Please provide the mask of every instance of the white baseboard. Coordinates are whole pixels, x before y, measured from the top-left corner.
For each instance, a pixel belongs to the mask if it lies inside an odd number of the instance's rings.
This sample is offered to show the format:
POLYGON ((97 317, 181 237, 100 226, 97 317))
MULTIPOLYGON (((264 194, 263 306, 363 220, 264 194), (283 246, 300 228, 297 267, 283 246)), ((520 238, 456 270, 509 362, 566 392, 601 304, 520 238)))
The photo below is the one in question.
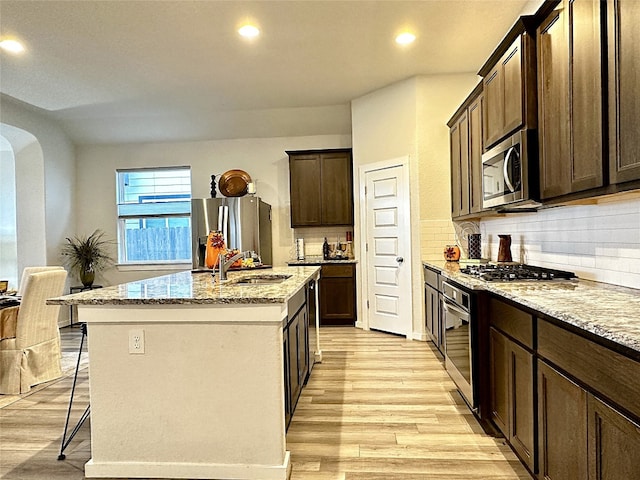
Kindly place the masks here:
POLYGON ((412 337, 413 340, 421 341, 425 342, 429 340, 428 334, 425 331, 424 333, 420 332, 413 332, 412 337))
POLYGON ((250 465, 164 462, 133 462, 95 461, 91 459, 85 465, 85 478, 160 478, 183 479, 205 479, 222 478, 232 480, 288 480, 291 468, 290 453, 287 451, 282 465, 250 465))

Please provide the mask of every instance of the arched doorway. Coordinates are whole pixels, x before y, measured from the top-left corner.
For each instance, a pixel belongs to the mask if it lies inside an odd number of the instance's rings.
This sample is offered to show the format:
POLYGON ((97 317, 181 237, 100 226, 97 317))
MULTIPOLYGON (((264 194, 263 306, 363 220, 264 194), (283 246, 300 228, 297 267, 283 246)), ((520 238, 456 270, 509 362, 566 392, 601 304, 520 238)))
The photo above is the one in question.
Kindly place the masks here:
POLYGON ((19 273, 27 265, 46 265, 46 242, 43 238, 45 218, 44 165, 42 149, 36 137, 27 131, 0 122, 0 170, 2 174, 0 185, 0 276, 10 281, 10 288, 18 288, 19 273))
POLYGON ((15 162, 15 158, 12 145, 4 136, 0 136, 0 197, 1 201, 0 210, 0 280, 8 280, 9 284, 9 289, 16 289, 18 285, 17 244, 16 203, 15 162))

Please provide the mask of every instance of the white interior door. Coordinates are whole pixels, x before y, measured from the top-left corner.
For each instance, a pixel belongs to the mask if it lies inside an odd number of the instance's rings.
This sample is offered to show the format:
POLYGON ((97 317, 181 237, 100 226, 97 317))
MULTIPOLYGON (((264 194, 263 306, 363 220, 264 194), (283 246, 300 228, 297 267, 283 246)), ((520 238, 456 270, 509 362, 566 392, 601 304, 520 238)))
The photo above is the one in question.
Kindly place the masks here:
POLYGON ((366 234, 366 254, 368 305, 368 318, 369 328, 410 336, 412 322, 410 253, 409 190, 405 185, 406 166, 401 165, 365 172, 366 234))

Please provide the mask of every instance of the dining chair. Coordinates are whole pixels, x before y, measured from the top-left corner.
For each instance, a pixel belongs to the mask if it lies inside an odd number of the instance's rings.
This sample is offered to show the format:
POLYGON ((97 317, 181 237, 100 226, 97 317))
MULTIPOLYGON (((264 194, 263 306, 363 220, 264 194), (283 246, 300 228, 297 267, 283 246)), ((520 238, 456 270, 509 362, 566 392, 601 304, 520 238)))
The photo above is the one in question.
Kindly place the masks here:
POLYGON ((65 269, 54 269, 30 274, 23 280, 24 288, 20 305, 0 311, 17 309, 17 315, 0 315, 0 320, 13 318, 15 325, 1 330, 14 333, 8 338, 0 339, 0 394, 18 394, 28 392, 32 386, 58 378, 62 375, 60 339, 58 320, 60 305, 47 305, 45 300, 63 295, 67 274, 65 269))
POLYGON ((17 296, 22 296, 27 284, 29 276, 33 273, 37 273, 45 271, 64 270, 64 267, 60 266, 30 266, 23 269, 21 280, 18 289, 17 296))

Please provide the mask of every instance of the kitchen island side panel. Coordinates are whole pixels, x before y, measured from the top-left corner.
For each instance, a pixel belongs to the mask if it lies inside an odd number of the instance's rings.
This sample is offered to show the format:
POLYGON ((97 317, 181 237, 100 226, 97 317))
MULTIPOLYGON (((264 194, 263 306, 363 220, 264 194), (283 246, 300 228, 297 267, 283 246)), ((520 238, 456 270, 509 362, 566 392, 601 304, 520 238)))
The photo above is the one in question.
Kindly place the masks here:
POLYGON ((287 314, 280 305, 237 308, 200 305, 157 308, 143 306, 80 306, 81 314, 88 323, 91 401, 92 459, 86 466, 87 477, 117 476, 167 478, 286 478, 289 460, 285 443, 282 320, 287 314), (129 338, 132 330, 144 330, 144 354, 129 354, 129 338), (104 322, 111 317, 118 323, 104 322), (234 320, 224 322, 224 316, 234 320))

